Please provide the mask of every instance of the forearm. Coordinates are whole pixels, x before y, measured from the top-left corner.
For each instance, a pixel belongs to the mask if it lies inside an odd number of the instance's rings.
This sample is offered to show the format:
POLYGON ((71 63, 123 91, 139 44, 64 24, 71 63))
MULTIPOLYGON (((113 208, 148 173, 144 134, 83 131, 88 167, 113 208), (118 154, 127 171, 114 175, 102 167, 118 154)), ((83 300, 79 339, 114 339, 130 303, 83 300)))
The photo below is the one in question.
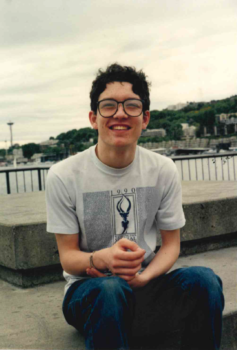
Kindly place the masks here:
MULTIPOLYGON (((101 271, 108 269, 112 272, 112 274, 124 276, 125 275, 124 279, 130 279, 141 269, 141 264, 144 259, 145 250, 140 248, 136 243, 126 239, 121 239, 111 247, 105 248, 94 252, 93 259, 94 268, 101 271)), ((67 272, 74 275, 83 275, 87 273, 90 266, 90 257, 92 253, 82 252, 79 248, 77 240, 77 236, 73 237, 67 237, 67 234, 62 237, 56 234, 60 255, 60 259, 63 269, 67 272)))
POLYGON ((178 258, 180 251, 180 247, 177 245, 173 245, 169 246, 163 245, 159 250, 151 262, 147 267, 142 273, 142 277, 148 281, 149 281, 169 271, 170 269, 174 264, 178 258))
MULTIPOLYGON (((86 269, 91 266, 90 265, 90 257, 92 253, 85 252, 78 250, 75 249, 64 253, 60 257, 61 264, 64 270, 68 273, 74 275, 85 275, 86 273, 86 269)), ((98 270, 105 270, 107 267, 105 261, 108 248, 107 248, 94 252, 93 260, 94 264, 98 270)))

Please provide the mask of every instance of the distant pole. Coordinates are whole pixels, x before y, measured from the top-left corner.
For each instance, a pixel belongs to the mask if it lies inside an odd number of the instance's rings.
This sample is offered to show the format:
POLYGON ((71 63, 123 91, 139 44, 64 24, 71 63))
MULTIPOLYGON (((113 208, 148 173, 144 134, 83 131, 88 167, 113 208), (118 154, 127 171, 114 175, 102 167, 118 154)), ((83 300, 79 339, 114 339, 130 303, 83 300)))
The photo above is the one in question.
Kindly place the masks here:
POLYGON ((6 147, 5 145, 6 149, 6 157, 7 155, 7 140, 5 140, 6 147))
POLYGON ((10 129, 10 136, 11 148, 13 145, 13 141, 12 126, 15 124, 12 122, 8 122, 7 125, 9 125, 10 129))

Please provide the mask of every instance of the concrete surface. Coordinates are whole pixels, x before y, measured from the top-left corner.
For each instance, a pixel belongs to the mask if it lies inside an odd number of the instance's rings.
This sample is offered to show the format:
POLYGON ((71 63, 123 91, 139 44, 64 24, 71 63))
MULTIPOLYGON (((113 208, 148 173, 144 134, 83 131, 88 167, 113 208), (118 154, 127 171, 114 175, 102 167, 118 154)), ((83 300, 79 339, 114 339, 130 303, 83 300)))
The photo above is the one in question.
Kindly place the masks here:
POLYGON ((12 225, 11 227, 8 225, 0 225, 0 242, 1 246, 0 251, 0 265, 2 265, 14 269, 27 269, 58 264, 59 260, 57 245, 54 235, 46 232, 46 223, 36 224, 29 224, 25 223, 24 225, 12 225))
POLYGON ((28 224, 26 225, 35 224, 45 224, 46 220, 45 192, 32 192, 28 193, 14 194, 8 195, 4 195, 0 196, 0 205, 1 209, 0 214, 0 225, 7 225, 12 226, 21 225, 28 224))
POLYGON ((186 224, 181 230, 181 241, 187 241, 195 239, 202 239, 207 237, 223 235, 231 233, 237 232, 237 222, 236 218, 237 202, 237 197, 224 199, 215 200, 211 200, 200 203, 186 204, 183 205, 186 220, 186 224))
MULTIPOLYGON (((49 282, 60 279, 60 269, 58 252, 56 242, 54 235, 46 232, 46 210, 44 192, 34 192, 28 193, 0 196, 0 277, 10 282, 24 287, 28 287, 32 285, 49 282)), ((187 222, 185 226, 181 231, 181 242, 196 242, 191 249, 194 253, 213 248, 213 242, 203 245, 202 240, 210 237, 223 236, 227 234, 233 234, 237 232, 236 208, 237 208, 237 182, 204 182, 191 181, 182 183, 183 189, 183 204, 187 222)), ((227 237, 223 242, 214 248, 219 248, 225 246, 230 237, 227 237)), ((157 244, 160 245, 160 237, 158 234, 157 244)), ((235 236, 231 243, 235 242, 235 246, 237 243, 235 236)))
POLYGON ((211 201, 237 197, 237 181, 182 181, 183 200, 183 204, 197 203, 201 203, 211 201))
MULTIPOLYGON (((0 205, 1 209, 0 214, 0 225, 10 225, 33 224, 46 223, 45 192, 32 192, 30 193, 4 195, 0 196, 0 205)), ((198 203, 229 198, 237 197, 237 182, 233 181, 182 181, 183 197, 183 204, 198 203)))
MULTIPOLYGON (((4 281, 0 281, 0 349, 13 349, 72 350, 76 349, 80 350, 84 349, 84 342, 82 338, 74 328, 68 325, 64 319, 62 314, 61 307, 65 282, 57 282, 33 288, 23 289, 13 286, 4 281)), ((236 349, 237 331, 236 325, 237 321, 237 285, 236 281, 237 269, 237 247, 231 248, 199 254, 193 256, 180 258, 175 264, 174 268, 189 266, 206 266, 211 268, 223 279, 224 291, 226 302, 224 313, 223 336, 223 343, 222 350, 232 350, 236 349)))

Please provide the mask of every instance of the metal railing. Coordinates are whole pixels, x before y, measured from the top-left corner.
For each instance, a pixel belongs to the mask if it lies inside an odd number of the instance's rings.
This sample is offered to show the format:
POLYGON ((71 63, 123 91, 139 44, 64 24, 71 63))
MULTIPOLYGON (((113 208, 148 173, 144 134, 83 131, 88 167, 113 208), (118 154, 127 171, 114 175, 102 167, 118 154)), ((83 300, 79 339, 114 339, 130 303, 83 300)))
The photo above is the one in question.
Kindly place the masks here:
MULTIPOLYGON (((227 153, 202 154, 187 156, 176 156, 171 158, 175 163, 180 174, 181 179, 185 181, 237 181, 237 152, 225 152, 227 153)), ((23 167, 0 170, 0 195, 3 194, 19 193, 26 192, 41 191, 45 190, 46 177, 50 166, 42 166, 40 167, 23 167), (5 172, 5 181, 3 178, 5 172)))
POLYGON ((171 158, 175 163, 179 171, 182 180, 193 181, 237 181, 237 152, 226 152, 224 153, 202 154, 187 156, 176 156, 171 158))
POLYGON ((4 194, 4 192, 8 194, 15 193, 27 192, 40 191, 45 190, 45 186, 47 173, 50 167, 45 167, 41 166, 41 167, 23 167, 0 170, 0 175, 5 173, 5 185, 4 183, 4 179, 0 177, 0 194, 4 194), (6 191, 3 190, 4 186, 6 191))

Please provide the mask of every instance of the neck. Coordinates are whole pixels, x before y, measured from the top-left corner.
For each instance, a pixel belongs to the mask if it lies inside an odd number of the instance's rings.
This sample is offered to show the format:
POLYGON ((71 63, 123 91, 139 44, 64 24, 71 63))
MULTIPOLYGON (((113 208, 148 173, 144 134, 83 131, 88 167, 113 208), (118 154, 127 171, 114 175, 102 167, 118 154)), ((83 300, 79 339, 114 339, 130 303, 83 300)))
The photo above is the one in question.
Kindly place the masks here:
POLYGON ((109 149, 104 150, 102 145, 99 142, 96 147, 96 154, 99 160, 106 165, 115 168, 124 168, 128 166, 128 165, 132 163, 135 157, 136 150, 136 146, 135 144, 132 148, 131 145, 129 148, 125 147, 120 147, 118 148, 116 147, 109 149))

